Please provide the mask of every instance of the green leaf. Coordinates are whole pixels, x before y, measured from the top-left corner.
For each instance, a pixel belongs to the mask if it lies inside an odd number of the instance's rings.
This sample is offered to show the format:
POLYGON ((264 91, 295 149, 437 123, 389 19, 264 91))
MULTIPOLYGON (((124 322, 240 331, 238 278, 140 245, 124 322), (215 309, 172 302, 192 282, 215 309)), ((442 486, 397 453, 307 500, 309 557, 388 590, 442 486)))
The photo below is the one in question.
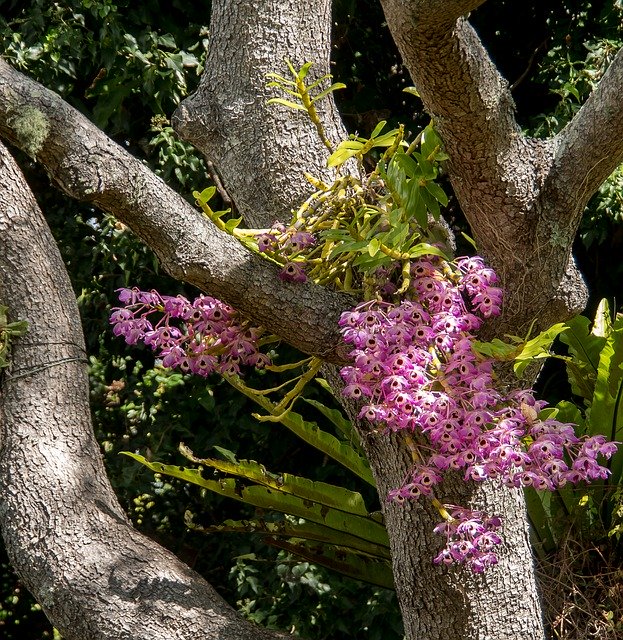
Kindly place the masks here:
POLYGON ((288 79, 278 74, 271 72, 266 74, 266 78, 273 78, 279 82, 271 83, 271 85, 278 86, 282 84, 288 84, 286 85, 296 86, 296 82, 288 79))
POLYGON ((437 168, 433 163, 424 158, 423 154, 418 160, 419 172, 424 180, 434 180, 437 176, 438 173, 437 168))
POLYGON ((315 547, 309 543, 301 542, 292 544, 278 539, 267 538, 267 542, 271 545, 302 557, 312 563, 321 565, 358 580, 391 590, 395 589, 390 561, 378 560, 364 554, 346 553, 339 547, 334 550, 327 546, 315 547))
POLYGON ((385 120, 381 120, 375 127, 370 135, 370 139, 376 138, 381 132, 387 123, 387 121, 385 120))
POLYGON ((371 256, 366 253, 363 253, 352 262, 352 266, 357 266, 364 270, 371 270, 382 266, 386 266, 392 262, 392 258, 382 253, 378 253, 374 256, 371 256))
POLYGON ((400 222, 393 225, 391 230, 380 238, 381 242, 386 246, 400 250, 404 245, 406 239, 409 234, 410 228, 408 223, 404 222, 400 222))
POLYGON ((208 459, 197 458, 185 445, 180 445, 180 452, 191 461, 197 464, 208 466, 226 474, 238 476, 264 486, 330 507, 356 515, 367 516, 367 511, 361 494, 349 490, 342 487, 322 482, 314 481, 287 473, 281 474, 269 473, 264 466, 252 460, 241 460, 234 462, 228 460, 208 459))
POLYGON ((296 109, 299 111, 308 111, 302 104, 298 104, 289 100, 285 100, 282 98, 270 98, 270 100, 266 100, 266 104, 279 104, 290 109, 296 109))
POLYGON ((523 347, 515 343, 507 343, 495 337, 491 342, 472 341, 472 348, 476 353, 486 357, 490 357, 500 361, 507 361, 514 360, 523 347))
POLYGON ((371 257, 373 257, 378 253, 381 243, 378 238, 374 238, 369 241, 368 248, 368 252, 371 257))
POLYGON ((313 64, 313 62, 306 62, 301 68, 297 74, 299 79, 302 80, 308 75, 310 69, 313 64))
MULTIPOLYGON (((367 459, 358 454, 352 447, 345 443, 340 441, 331 434, 321 430, 315 422, 305 421, 300 414, 290 410, 281 419, 282 424, 300 438, 321 452, 332 458, 354 473, 373 487, 375 483, 367 459)), ((234 378, 227 378, 227 381, 269 413, 274 411, 274 404, 264 396, 253 394, 249 388, 243 385, 238 385, 234 378)))
MULTIPOLYGON (((579 408, 573 403, 566 400, 562 400, 556 404, 556 408, 557 412, 555 418, 557 420, 564 423, 571 423, 578 426, 580 432, 584 432, 584 428, 585 420, 583 415, 579 408)), ((541 414, 538 415, 541 419, 541 414)))
POLYGON ((608 300, 604 298, 600 302, 597 309, 593 323, 592 334, 599 337, 607 337, 611 332, 613 328, 613 324, 610 316, 610 312, 608 300))
POLYGON ((297 110, 306 111, 306 108, 300 104, 295 103, 281 98, 272 98, 267 100, 267 104, 279 104, 283 106, 297 110))
POLYGON ((200 192, 196 191, 193 191, 193 196, 199 205, 203 206, 208 203, 211 198, 213 197, 216 192, 216 186, 210 186, 200 192))
POLYGON ((187 515, 185 521, 187 525, 194 530, 208 533, 215 532, 240 532, 253 533, 263 536, 272 536, 294 538, 339 546, 345 549, 359 551, 380 559, 390 559, 389 548, 384 545, 375 544, 361 538, 343 532, 339 532, 323 525, 302 520, 285 519, 276 521, 268 521, 263 519, 243 520, 227 520, 221 524, 203 527, 195 524, 187 515))
POLYGON ((311 102, 314 103, 320 100, 329 94, 337 90, 346 88, 345 84, 340 82, 336 82, 312 98, 311 102))
POLYGON ((357 241, 343 242, 334 248, 329 254, 328 259, 330 260, 339 255, 343 253, 352 252, 357 252, 363 249, 367 249, 369 244, 369 240, 363 240, 361 241, 357 241))
POLYGON ((411 157, 404 153, 400 152, 394 155, 392 159, 392 163, 396 163, 404 172, 408 177, 412 178, 421 176, 421 172, 418 163, 411 157))
POLYGON ((435 198, 430 194, 428 190, 424 189, 420 189, 420 195, 426 207, 436 221, 440 216, 440 209, 439 204, 435 198))
POLYGON ((588 400, 592 399, 599 361, 600 353, 606 341, 605 337, 594 334, 589 328, 590 323, 589 319, 583 316, 576 316, 567 322, 567 330, 560 335, 561 342, 568 346, 570 358, 567 362, 567 372, 573 393, 588 400))
POLYGON ((449 261, 448 256, 439 248, 435 246, 431 245, 427 243, 419 243, 414 247, 410 250, 409 254, 410 258, 415 258, 419 257, 423 255, 434 255, 442 257, 449 261))
POLYGON ((431 121, 426 127, 422 133, 421 152, 424 159, 431 159, 430 156, 435 154, 442 146, 442 142, 435 130, 431 121))
POLYGON ((440 186, 436 183, 432 181, 427 181, 425 185, 426 190, 444 207, 448 205, 448 198, 446 194, 440 186))
MULTIPOLYGON (((386 530, 383 525, 377 522, 373 518, 354 514, 345 510, 332 507, 325 504, 280 490, 277 482, 270 486, 256 484, 248 486, 234 478, 224 478, 217 480, 207 479, 202 476, 201 469, 189 468, 148 461, 142 456, 128 452, 122 452, 156 473, 178 478, 219 494, 262 509, 272 510, 298 517, 350 534, 383 546, 389 546, 386 530)), ((314 494, 319 498, 330 499, 330 487, 340 491, 345 491, 341 488, 326 484, 327 489, 314 494)), ((312 486, 325 483, 314 483, 308 480, 312 486)))
POLYGON ((233 234, 234 229, 235 229, 240 225, 242 221, 242 217, 238 217, 240 218, 233 218, 227 221, 226 221, 224 226, 228 233, 233 234))
POLYGON ((427 229, 428 225, 428 210, 421 196, 419 184, 415 181, 411 181, 410 184, 408 197, 405 204, 405 208, 409 216, 413 216, 421 229, 427 229))
MULTIPOLYGON (((351 421, 347 419, 339 409, 333 409, 316 400, 304 397, 300 398, 314 407, 328 419, 345 438, 348 443, 360 454, 362 453, 358 438, 351 421)), ((317 378, 316 380, 323 388, 327 388, 324 383, 329 384, 324 380, 317 378)), ((331 394, 332 392, 329 388, 331 394)))
POLYGON ((329 157, 327 161, 328 168, 340 166, 348 160, 356 155, 357 155, 357 151, 352 149, 345 148, 342 142, 338 147, 329 157))
POLYGON ((549 357, 551 346, 556 337, 566 329, 567 325, 564 323, 558 323, 539 334, 534 338, 526 342, 520 352, 515 358, 514 370, 517 376, 521 377, 528 365, 538 359, 549 357))
POLYGON ((398 129, 394 129, 376 138, 370 138, 375 141, 370 148, 389 147, 393 145, 396 139, 396 135, 398 134, 398 129))
POLYGON ((551 495, 547 492, 537 492, 532 487, 524 488, 524 492, 530 525, 530 534, 533 539, 533 547, 541 558, 545 557, 546 553, 556 548, 556 543, 554 534, 550 526, 551 516, 550 506, 551 495))
MULTIPOLYGON (((617 316, 614 326, 601 351, 598 366, 594 392, 590 407, 587 411, 587 432, 591 435, 604 435, 609 441, 623 441, 623 317, 617 316)), ((612 472, 611 481, 616 484, 621 481, 623 469, 623 448, 619 447, 619 451, 615 454, 608 465, 612 472)))
POLYGON ((217 445, 213 445, 213 449, 214 449, 224 457, 228 461, 235 464, 238 463, 236 456, 233 452, 217 445))
POLYGON ((421 96, 420 95, 415 86, 411 86, 403 88, 403 92, 405 92, 415 96, 419 98, 421 96))

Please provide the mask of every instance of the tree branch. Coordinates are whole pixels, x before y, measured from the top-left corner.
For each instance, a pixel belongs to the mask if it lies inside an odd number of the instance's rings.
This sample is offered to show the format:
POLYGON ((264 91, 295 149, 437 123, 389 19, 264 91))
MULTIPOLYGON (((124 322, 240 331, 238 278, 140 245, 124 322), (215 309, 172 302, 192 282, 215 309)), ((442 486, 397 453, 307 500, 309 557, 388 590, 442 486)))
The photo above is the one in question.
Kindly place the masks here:
MULTIPOLYGON (((448 167, 457 196, 476 233, 481 231, 478 219, 465 204, 470 200, 469 190, 474 186, 473 176, 478 176, 478 189, 486 202, 509 203, 515 208, 526 209, 534 196, 533 178, 538 166, 535 151, 523 137, 514 115, 515 106, 506 81, 498 72, 471 25, 458 15, 460 10, 477 3, 453 2, 448 10, 445 2, 404 2, 400 0, 383 0, 382 4, 388 23, 401 54, 428 112, 433 118, 442 136, 449 156, 448 167), (515 175, 514 158, 521 158, 525 173, 519 181, 515 175), (442 14, 453 18, 435 22, 428 13, 434 8, 433 15, 442 14)), ((489 220, 484 220, 481 225, 485 227, 489 220)))
POLYGON ((555 138, 556 150, 552 172, 548 180, 546 194, 550 195, 549 189, 556 191, 551 196, 568 202, 583 209, 598 188, 623 161, 623 111, 621 100, 623 89, 623 50, 619 50, 598 84, 585 103, 569 123, 555 138))
POLYGON ((0 528, 13 566, 52 622, 67 640, 180 640, 190 638, 273 640, 285 636, 250 625, 225 603, 209 584, 166 550, 134 530, 121 509, 108 482, 90 422, 88 381, 83 340, 75 298, 57 248, 39 209, 20 172, 4 146, 0 147, 0 302, 9 305, 12 318, 28 319, 29 331, 13 345, 11 367, 0 384, 0 528))
POLYGON ((229 303, 241 312, 302 351, 336 361, 342 358, 337 323, 340 313, 353 305, 350 298, 311 284, 301 285, 279 281, 276 267, 246 249, 232 237, 222 232, 138 160, 134 158, 55 94, 11 68, 6 62, 0 60, 0 135, 31 154, 43 165, 52 179, 64 192, 77 199, 90 202, 122 221, 157 254, 165 270, 174 277, 192 284, 229 303))

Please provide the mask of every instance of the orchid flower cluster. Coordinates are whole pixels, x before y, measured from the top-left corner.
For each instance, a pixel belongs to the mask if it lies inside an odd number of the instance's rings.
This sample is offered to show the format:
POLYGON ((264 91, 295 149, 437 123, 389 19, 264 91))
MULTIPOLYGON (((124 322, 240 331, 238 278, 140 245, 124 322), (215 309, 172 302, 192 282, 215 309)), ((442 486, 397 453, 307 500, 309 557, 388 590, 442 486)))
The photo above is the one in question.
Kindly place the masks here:
POLYGON ((182 372, 206 376, 216 372, 222 375, 239 375, 241 366, 260 368, 270 365, 270 357, 257 349, 262 342, 263 330, 252 325, 241 317, 233 308, 215 298, 201 295, 191 302, 183 296, 166 296, 154 291, 141 291, 136 288, 123 288, 119 290, 119 300, 125 306, 113 308, 110 318, 114 335, 124 337, 127 344, 131 345, 142 342, 154 350, 165 368, 179 368, 182 372))
MULTIPOLYGON (((385 431, 402 432, 415 439, 414 467, 402 486, 391 491, 388 499, 400 502, 425 496, 434 499, 433 491, 447 470, 461 470, 466 481, 495 479, 506 486, 554 490, 566 484, 608 477, 609 471, 597 462, 599 454, 609 459, 617 447, 602 436, 581 439, 575 435, 573 426, 537 416, 546 403, 535 400, 532 391, 516 391, 506 395, 495 386, 492 360, 477 355, 472 348, 473 337, 485 318, 499 314, 503 295, 494 272, 478 257, 456 259, 454 266, 436 255, 413 261, 411 285, 403 302, 366 301, 341 316, 340 325, 344 340, 354 347, 350 355, 355 363, 340 370, 345 383, 344 396, 365 401, 360 415, 385 431)), ((495 532, 501 520, 457 507, 449 515, 440 508, 446 520, 434 530, 447 533, 447 547, 435 558, 435 562, 467 564, 476 573, 498 561, 492 549, 501 539, 495 532)))
POLYGON ((259 252, 271 256, 278 255, 288 258, 279 273, 281 280, 293 282, 305 282, 307 278, 302 262, 292 259, 316 243, 314 235, 305 231, 300 231, 293 227, 288 227, 281 223, 275 223, 270 229, 257 235, 256 239, 259 252))

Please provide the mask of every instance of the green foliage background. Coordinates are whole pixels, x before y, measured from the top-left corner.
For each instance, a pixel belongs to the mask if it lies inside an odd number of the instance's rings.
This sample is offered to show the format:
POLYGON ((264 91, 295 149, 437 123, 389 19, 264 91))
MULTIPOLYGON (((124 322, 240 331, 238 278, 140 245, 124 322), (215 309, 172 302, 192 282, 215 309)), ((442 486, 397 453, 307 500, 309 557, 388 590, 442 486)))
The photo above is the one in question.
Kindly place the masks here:
MULTIPOLYGON (((202 572, 230 602, 261 624, 319 638, 401 638, 400 618, 393 593, 343 578, 264 545, 251 536, 228 534, 199 535, 183 526, 185 510, 201 514, 202 521, 211 523, 253 516, 250 510, 171 479, 159 478, 118 454, 125 449, 172 464, 180 460, 176 447, 181 440, 200 455, 211 455, 216 445, 280 470, 340 484, 364 493, 370 505, 376 504, 373 493, 277 425, 256 422, 249 402, 217 379, 204 381, 154 368, 150 351, 130 350, 110 333, 107 317, 118 287, 132 285, 173 293, 194 294, 159 271, 157 260, 116 221, 87 206, 68 200, 50 187, 46 175, 23 155, 18 154, 28 179, 50 223, 67 264, 80 305, 91 362, 92 411, 112 483, 136 525, 202 572)), ((0 51, 11 63, 60 94, 186 196, 210 184, 202 160, 173 134, 167 119, 180 100, 197 86, 209 37, 210 2, 102 0, 0 0, 0 51)), ((621 44, 621 3, 572 0, 516 3, 505 0, 486 4, 471 17, 496 63, 512 85, 522 123, 533 135, 547 135, 563 127, 600 76, 613 51, 621 44)), ((411 84, 386 27, 379 4, 371 0, 339 0, 334 3, 334 77, 348 86, 336 95, 349 129, 367 136, 381 118, 393 126, 402 121, 415 131, 429 120, 402 89, 411 84)), ((618 171, 590 202, 576 252, 591 283, 593 298, 620 296, 621 192, 623 178, 618 171)), ((0 555, 0 635, 5 638, 52 638, 54 633, 0 555)), ((452 197, 447 216, 457 229, 466 228, 460 209, 452 197)))

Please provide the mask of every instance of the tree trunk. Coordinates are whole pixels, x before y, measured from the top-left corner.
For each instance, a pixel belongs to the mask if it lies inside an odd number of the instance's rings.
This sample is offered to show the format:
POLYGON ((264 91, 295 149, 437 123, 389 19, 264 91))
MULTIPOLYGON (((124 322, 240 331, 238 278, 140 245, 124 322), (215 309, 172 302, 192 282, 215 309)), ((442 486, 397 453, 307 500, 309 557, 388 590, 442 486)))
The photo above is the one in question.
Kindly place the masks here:
POLYGON ((74 293, 54 240, 26 183, 5 147, 0 144, 0 302, 10 305, 11 317, 28 320, 28 334, 16 341, 11 354, 12 365, 0 380, 0 529, 12 566, 66 640, 196 640, 202 638, 274 640, 282 636, 251 625, 234 612, 204 579, 166 550, 132 528, 109 484, 91 424, 86 355, 74 293))

